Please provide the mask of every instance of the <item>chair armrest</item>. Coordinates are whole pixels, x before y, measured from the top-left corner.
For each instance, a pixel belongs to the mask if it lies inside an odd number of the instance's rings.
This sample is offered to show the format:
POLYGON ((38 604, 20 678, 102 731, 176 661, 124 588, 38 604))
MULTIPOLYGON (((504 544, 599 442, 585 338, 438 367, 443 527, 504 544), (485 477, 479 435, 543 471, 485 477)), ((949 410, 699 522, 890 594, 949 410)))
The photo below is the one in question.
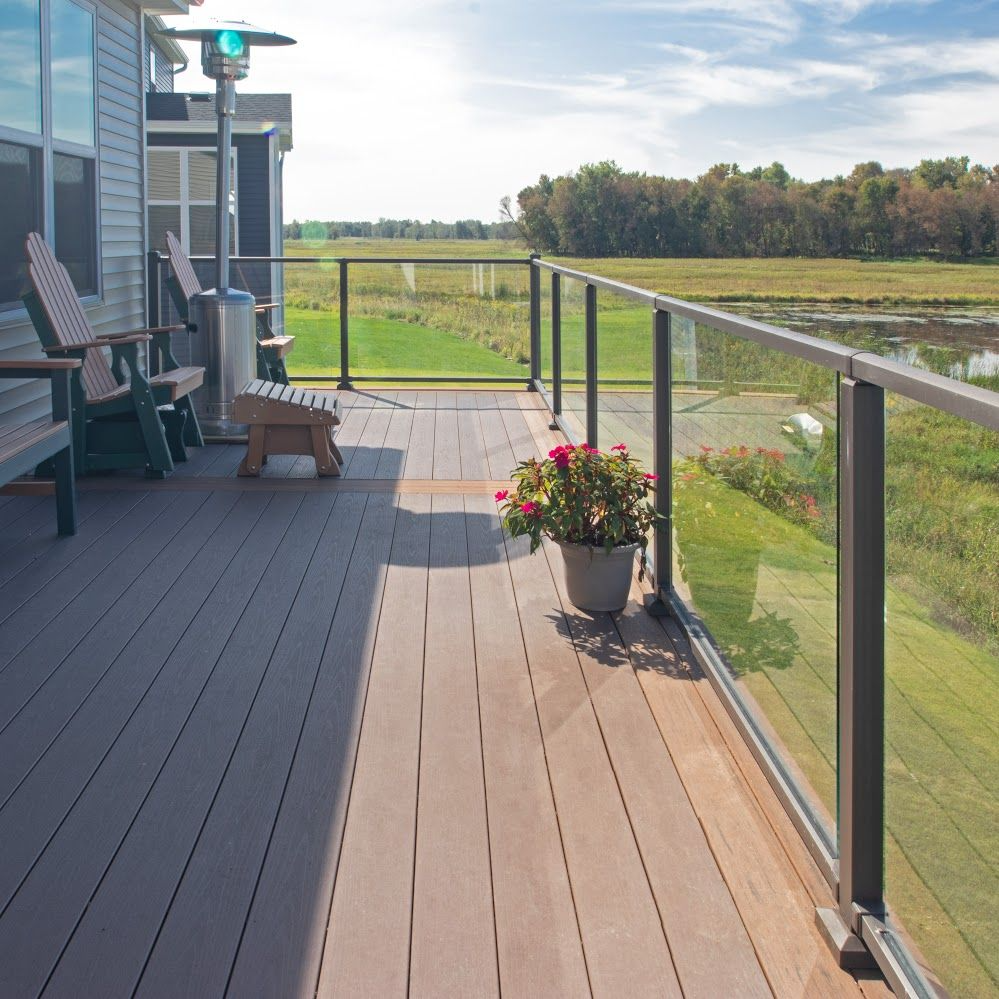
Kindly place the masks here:
POLYGON ((148 336, 184 330, 188 327, 182 324, 169 326, 129 331, 117 333, 109 333, 95 334, 95 339, 102 340, 113 340, 120 341, 131 336, 144 335, 148 336))
POLYGON ((109 346, 145 342, 152 339, 150 335, 138 334, 131 334, 123 336, 114 337, 109 340, 102 340, 84 341, 72 344, 48 346, 41 348, 47 353, 71 353, 75 351, 87 349, 103 349, 109 346))
POLYGON ((255 305, 255 312, 259 313, 276 310, 276 309, 280 308, 280 303, 263 303, 255 305))
POLYGON ((82 367, 82 363, 79 359, 71 358, 52 359, 14 360, 0 361, 0 376, 5 372, 10 372, 9 377, 41 377, 50 376, 52 372, 82 367))

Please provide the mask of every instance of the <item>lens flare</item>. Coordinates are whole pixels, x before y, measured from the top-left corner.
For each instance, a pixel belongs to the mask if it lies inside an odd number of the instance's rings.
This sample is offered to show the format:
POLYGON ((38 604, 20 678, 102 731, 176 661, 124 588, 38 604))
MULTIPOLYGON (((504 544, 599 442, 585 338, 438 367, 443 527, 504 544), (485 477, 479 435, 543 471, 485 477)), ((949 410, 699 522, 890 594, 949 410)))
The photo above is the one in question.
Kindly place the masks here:
POLYGON ((220 53, 227 58, 234 59, 241 57, 244 53, 245 47, 243 37, 239 32, 231 30, 224 30, 218 32, 215 37, 215 44, 220 53))

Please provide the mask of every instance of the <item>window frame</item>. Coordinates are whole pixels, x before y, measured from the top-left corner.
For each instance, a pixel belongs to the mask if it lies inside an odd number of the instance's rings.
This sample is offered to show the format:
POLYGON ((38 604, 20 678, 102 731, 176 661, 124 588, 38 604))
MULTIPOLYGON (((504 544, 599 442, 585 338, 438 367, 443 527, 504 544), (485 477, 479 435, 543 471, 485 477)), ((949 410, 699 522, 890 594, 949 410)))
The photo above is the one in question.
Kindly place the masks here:
MULTIPOLYGON (((185 253, 191 257, 190 240, 190 206, 201 207, 208 206, 215 208, 216 200, 190 199, 189 172, 189 156, 191 152, 216 153, 216 146, 166 145, 149 145, 146 153, 161 152, 177 152, 180 156, 179 176, 180 200, 147 198, 147 207, 163 206, 180 208, 181 231, 178 235, 185 253)), ((238 149, 234 144, 231 149, 232 201, 234 209, 233 218, 233 237, 230 256, 239 256, 239 186, 238 149)), ((149 240, 147 232, 147 245, 149 240)))
MULTIPOLYGON (((100 303, 104 297, 103 272, 101 204, 99 93, 99 22, 97 6, 93 0, 68 0, 90 15, 93 32, 92 80, 94 99, 92 108, 94 137, 94 146, 53 138, 52 79, 52 23, 51 0, 39 0, 41 82, 41 133, 28 132, 0 124, 0 141, 41 151, 41 174, 39 196, 41 208, 42 234, 50 246, 55 246, 55 186, 54 155, 58 154, 93 161, 94 252, 96 287, 95 292, 79 297, 84 305, 100 303)), ((23 303, 19 301, 0 302, 0 319, 7 319, 11 314, 24 313, 23 303)))

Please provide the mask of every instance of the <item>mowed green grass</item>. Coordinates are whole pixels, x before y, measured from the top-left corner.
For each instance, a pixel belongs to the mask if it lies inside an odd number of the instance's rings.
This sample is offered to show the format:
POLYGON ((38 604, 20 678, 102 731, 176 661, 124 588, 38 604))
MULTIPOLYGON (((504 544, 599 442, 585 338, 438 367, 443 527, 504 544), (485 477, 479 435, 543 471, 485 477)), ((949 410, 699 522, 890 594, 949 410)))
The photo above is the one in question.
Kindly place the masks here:
MULTIPOLYGON (((954 996, 993 997, 999 980, 999 888, 995 860, 999 853, 997 719, 999 715, 999 658, 939 623, 929 606, 893 579, 888 588, 886 862, 888 899, 954 996)), ((681 483, 677 538, 684 560, 683 580, 706 624, 737 669, 745 687, 831 815, 835 813, 836 767, 836 553, 804 528, 788 523, 726 485, 696 481, 681 483)))
MULTIPOLYGON (((527 378, 527 368, 471 340, 465 339, 456 334, 424 327, 398 320, 358 317, 350 322, 350 368, 354 375, 505 377, 527 378)), ((340 364, 339 313, 286 308, 286 330, 296 337, 295 349, 290 358, 294 375, 322 375, 339 374, 340 364)))

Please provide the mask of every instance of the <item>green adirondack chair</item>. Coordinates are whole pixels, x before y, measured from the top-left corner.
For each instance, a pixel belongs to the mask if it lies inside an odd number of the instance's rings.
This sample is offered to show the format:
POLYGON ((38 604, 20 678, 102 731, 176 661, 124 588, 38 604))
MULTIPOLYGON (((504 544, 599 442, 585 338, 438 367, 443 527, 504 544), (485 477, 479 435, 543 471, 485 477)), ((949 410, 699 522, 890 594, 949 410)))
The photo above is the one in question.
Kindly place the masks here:
POLYGON ((204 368, 179 366, 170 348, 170 333, 184 327, 167 327, 116 334, 95 334, 77 296, 69 274, 40 235, 32 232, 25 241, 32 290, 22 297, 46 354, 79 358, 83 366, 73 370, 71 397, 74 463, 77 475, 126 468, 144 468, 149 477, 161 478, 174 469, 174 462, 187 460, 186 446, 203 446, 204 442, 189 394, 203 383, 204 368), (148 379, 139 363, 139 344, 149 342, 160 355, 161 373, 148 379), (110 365, 105 352, 110 347, 110 365))
MULTIPOLYGON (((268 314, 279 307, 275 304, 257 304, 255 310, 257 343, 256 347, 257 379, 288 385, 289 381, 284 358, 293 350, 295 337, 291 336, 277 336, 272 332, 268 314)), ((204 290, 190 261, 176 236, 168 230, 166 238, 172 275, 167 279, 167 286, 179 315, 185 324, 189 324, 190 300, 204 290)))

